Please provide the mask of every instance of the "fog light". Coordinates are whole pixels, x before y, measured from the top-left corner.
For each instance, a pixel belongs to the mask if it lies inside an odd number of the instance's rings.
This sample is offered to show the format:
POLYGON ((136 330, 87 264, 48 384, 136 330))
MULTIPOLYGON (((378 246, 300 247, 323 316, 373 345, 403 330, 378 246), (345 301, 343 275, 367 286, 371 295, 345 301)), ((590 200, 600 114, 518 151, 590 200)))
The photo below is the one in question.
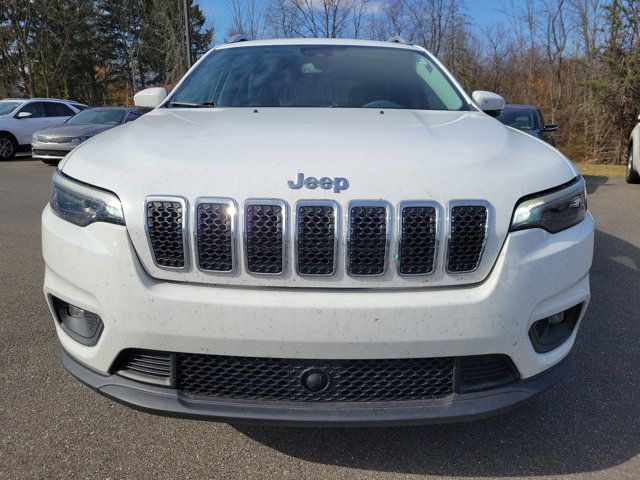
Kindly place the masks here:
POLYGON ((55 297, 51 297, 51 299, 57 319, 63 331, 77 342, 87 346, 94 346, 97 342, 103 330, 104 326, 100 317, 95 313, 88 311, 55 297))
POLYGON ((566 341, 571 335, 576 325, 582 310, 582 303, 564 311, 534 322, 529 331, 529 337, 536 352, 541 353, 546 353, 558 347, 566 341))

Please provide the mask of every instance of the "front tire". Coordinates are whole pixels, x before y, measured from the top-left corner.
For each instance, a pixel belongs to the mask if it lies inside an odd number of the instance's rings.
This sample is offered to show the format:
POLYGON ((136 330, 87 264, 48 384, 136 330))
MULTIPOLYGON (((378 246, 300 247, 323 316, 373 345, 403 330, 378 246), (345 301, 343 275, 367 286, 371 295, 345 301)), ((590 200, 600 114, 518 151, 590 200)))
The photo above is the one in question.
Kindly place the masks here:
POLYGON ((640 183, 640 176, 634 167, 633 150, 632 148, 629 148, 627 168, 626 178, 626 182, 632 184, 636 184, 640 183))
POLYGON ((0 134, 0 161, 5 160, 10 160, 15 157, 16 152, 18 147, 17 143, 13 137, 7 134, 0 134))

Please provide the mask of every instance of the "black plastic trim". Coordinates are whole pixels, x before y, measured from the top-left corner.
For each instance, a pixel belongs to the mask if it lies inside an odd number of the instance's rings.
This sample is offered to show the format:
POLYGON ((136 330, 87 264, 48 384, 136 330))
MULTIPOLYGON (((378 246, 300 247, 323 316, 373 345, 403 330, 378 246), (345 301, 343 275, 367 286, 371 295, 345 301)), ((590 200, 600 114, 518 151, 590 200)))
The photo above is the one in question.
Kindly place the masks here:
POLYGON ((63 350, 61 354, 62 365, 78 380, 104 396, 133 408, 150 413, 182 418, 224 421, 230 423, 254 423, 284 425, 343 426, 409 425, 463 421, 486 417, 505 411, 528 399, 559 382, 568 371, 569 363, 566 359, 535 377, 515 382, 506 386, 483 392, 456 394, 438 400, 388 402, 328 403, 220 400, 186 398, 173 389, 143 384, 114 375, 108 375, 98 372, 76 360, 63 350))

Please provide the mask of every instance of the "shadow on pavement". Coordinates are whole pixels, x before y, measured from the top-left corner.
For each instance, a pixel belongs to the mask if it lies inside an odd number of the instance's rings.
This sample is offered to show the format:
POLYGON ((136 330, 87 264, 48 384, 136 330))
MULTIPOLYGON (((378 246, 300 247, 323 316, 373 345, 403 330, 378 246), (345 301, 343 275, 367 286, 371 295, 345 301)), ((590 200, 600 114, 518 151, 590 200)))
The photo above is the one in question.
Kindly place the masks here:
POLYGON ((587 186, 587 194, 590 195, 596 192, 598 188, 602 185, 606 184, 610 177, 602 176, 584 176, 587 186))
POLYGON ((640 250, 627 242, 597 231, 594 264, 591 273, 592 300, 574 348, 571 370, 565 381, 509 413, 476 422, 404 428, 322 429, 289 429, 285 428, 236 426, 238 430, 259 442, 288 455, 313 462, 379 471, 464 477, 478 476, 552 475, 599 471, 620 464, 640 453, 640 390, 638 386, 640 358, 638 343, 640 336, 640 250))

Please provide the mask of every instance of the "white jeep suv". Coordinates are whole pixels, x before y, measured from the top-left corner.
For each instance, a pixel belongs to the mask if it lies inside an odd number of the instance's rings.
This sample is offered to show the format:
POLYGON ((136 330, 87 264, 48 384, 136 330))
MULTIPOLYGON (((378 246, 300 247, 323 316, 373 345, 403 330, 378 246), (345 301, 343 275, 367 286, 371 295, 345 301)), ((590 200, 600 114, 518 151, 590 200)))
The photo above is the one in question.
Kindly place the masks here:
POLYGON ((629 142, 627 164, 626 179, 627 183, 633 183, 635 184, 640 183, 640 116, 637 117, 639 122, 632 131, 629 142))
POLYGON ((65 100, 44 98, 34 98, 30 99, 6 99, 0 100, 0 161, 12 159, 19 150, 29 150, 33 134, 38 131, 63 122, 73 115, 87 107, 77 102, 65 100))
POLYGON ((568 368, 567 359, 590 297, 589 282, 594 226, 586 207, 585 183, 574 166, 552 146, 492 119, 505 103, 497 95, 479 91, 470 98, 436 58, 420 47, 397 43, 346 40, 292 39, 220 44, 202 58, 167 97, 163 89, 150 89, 136 95, 137 106, 158 107, 139 120, 89 140, 67 156, 53 176, 53 192, 42 218, 43 253, 46 264, 44 290, 62 346, 62 364, 78 379, 104 395, 137 408, 170 415, 238 421, 341 425, 422 423, 477 417, 508 408, 557 382, 568 368))

